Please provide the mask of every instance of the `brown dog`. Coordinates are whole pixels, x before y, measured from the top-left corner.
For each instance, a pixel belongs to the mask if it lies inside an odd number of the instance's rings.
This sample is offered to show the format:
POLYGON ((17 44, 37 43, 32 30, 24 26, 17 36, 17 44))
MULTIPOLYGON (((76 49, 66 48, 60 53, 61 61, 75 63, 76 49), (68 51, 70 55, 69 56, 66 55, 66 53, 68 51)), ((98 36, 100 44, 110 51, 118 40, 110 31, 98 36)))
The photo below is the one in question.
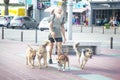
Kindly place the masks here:
POLYGON ((34 68, 34 62, 36 54, 36 50, 34 50, 29 44, 28 47, 26 51, 26 65, 28 65, 28 64, 32 67, 30 68, 34 68))
POLYGON ((87 64, 88 59, 92 58, 93 53, 92 49, 88 48, 83 49, 80 51, 79 52, 78 47, 80 43, 75 43, 73 46, 74 49, 76 53, 76 55, 78 59, 78 61, 80 65, 81 69, 84 69, 86 62, 87 64))
POLYGON ((37 51, 38 60, 39 68, 41 68, 42 64, 41 66, 42 60, 43 59, 45 67, 48 67, 47 62, 47 50, 46 49, 47 45, 51 42, 47 41, 42 45, 40 45, 37 51))
POLYGON ((66 67, 66 62, 68 66, 68 70, 69 68, 69 57, 67 56, 68 54, 68 49, 67 52, 59 54, 57 59, 58 61, 58 70, 60 70, 65 71, 66 67), (62 68, 63 66, 63 70, 62 68))

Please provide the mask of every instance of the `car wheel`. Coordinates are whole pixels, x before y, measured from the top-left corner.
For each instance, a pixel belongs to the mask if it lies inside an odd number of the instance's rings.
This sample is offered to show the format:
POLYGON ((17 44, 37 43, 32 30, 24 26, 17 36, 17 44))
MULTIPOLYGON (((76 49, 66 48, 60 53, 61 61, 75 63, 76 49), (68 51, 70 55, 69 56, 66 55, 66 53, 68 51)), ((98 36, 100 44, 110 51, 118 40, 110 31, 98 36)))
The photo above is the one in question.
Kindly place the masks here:
POLYGON ((24 23, 22 26, 22 29, 26 29, 26 25, 24 23))
POLYGON ((43 31, 45 30, 41 28, 40 30, 43 31))
POLYGON ((5 27, 10 28, 10 24, 6 24, 8 25, 5 27))
POLYGON ((16 28, 12 26, 12 29, 16 28))

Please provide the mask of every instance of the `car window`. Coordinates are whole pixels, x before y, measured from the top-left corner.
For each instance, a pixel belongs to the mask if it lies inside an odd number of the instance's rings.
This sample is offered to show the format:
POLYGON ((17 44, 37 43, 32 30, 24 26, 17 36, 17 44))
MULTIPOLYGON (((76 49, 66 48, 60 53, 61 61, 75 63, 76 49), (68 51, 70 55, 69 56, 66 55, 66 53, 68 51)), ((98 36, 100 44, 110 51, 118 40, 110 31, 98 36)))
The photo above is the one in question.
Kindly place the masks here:
POLYGON ((15 17, 14 20, 22 20, 22 17, 15 17))
POLYGON ((12 18, 13 20, 13 16, 12 16, 7 17, 11 20, 12 18))
POLYGON ((0 17, 0 20, 4 20, 5 18, 4 17, 0 17))
POLYGON ((11 20, 11 17, 4 17, 8 20, 11 20))
POLYGON ((32 20, 28 17, 24 17, 24 20, 26 21, 30 21, 32 20))
POLYGON ((42 21, 47 22, 49 21, 49 17, 45 17, 45 19, 44 17, 42 21))

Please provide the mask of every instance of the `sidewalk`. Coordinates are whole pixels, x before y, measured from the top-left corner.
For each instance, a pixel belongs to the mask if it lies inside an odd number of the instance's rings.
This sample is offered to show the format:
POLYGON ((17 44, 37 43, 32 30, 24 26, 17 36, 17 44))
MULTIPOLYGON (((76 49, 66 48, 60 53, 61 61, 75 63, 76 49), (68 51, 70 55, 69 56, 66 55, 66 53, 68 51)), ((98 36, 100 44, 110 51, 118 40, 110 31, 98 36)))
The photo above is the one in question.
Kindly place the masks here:
MULTIPOLYGON (((1 80, 118 80, 120 79, 119 74, 120 76, 120 67, 119 63, 120 59, 120 49, 113 49, 105 48, 101 48, 101 54, 97 55, 94 55, 92 59, 89 60, 85 68, 85 70, 80 70, 77 60, 75 55, 69 55, 70 61, 70 70, 66 70, 65 72, 59 71, 57 69, 56 59, 56 55, 53 55, 54 59, 54 64, 49 64, 49 66, 46 70, 46 68, 44 68, 40 70, 37 65, 37 61, 36 59, 35 66, 36 64, 35 69, 31 69, 29 66, 25 65, 25 52, 26 48, 29 43, 16 41, 8 40, 1 40, 0 38, 0 57, 1 55, 0 62, 0 76, 1 80)), ((33 44, 30 45, 37 47, 33 44)))
MULTIPOLYGON (((93 32, 90 31, 92 31, 92 27, 82 27, 82 33, 81 30, 81 25, 78 26, 74 25, 72 27, 72 39, 73 41, 88 42, 101 42, 101 48, 110 48, 110 46, 111 36, 113 39, 113 49, 120 49, 120 29, 118 29, 116 30, 116 34, 114 34, 114 28, 108 29, 104 29, 104 35, 103 32, 102 34, 103 30, 102 26, 94 26, 93 28, 93 32)), ((18 41, 21 41, 21 31, 23 31, 23 42, 32 43, 34 43, 36 38, 35 39, 36 33, 35 35, 35 30, 28 30, 12 29, 5 29, 4 32, 5 32, 4 37, 6 39, 18 41)), ((37 30, 37 40, 38 44, 42 44, 40 43, 43 42, 43 41, 48 39, 49 31, 43 31, 37 30)), ((0 33, 1 34, 2 34, 1 31, 2 33, 1 29, 0 27, 0 33)), ((0 35, 0 39, 2 36, 0 35)), ((67 35, 67 32, 66 33, 67 35)))

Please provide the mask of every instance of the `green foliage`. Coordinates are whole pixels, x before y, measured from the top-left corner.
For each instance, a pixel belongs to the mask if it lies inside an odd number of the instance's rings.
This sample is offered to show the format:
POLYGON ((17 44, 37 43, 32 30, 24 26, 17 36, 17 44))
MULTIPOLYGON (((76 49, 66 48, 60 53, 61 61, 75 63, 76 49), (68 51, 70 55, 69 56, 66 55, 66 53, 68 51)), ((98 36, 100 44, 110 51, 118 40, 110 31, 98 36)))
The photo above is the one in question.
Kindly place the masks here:
POLYGON ((109 29, 110 28, 110 24, 107 23, 103 25, 106 27, 104 28, 109 29))

